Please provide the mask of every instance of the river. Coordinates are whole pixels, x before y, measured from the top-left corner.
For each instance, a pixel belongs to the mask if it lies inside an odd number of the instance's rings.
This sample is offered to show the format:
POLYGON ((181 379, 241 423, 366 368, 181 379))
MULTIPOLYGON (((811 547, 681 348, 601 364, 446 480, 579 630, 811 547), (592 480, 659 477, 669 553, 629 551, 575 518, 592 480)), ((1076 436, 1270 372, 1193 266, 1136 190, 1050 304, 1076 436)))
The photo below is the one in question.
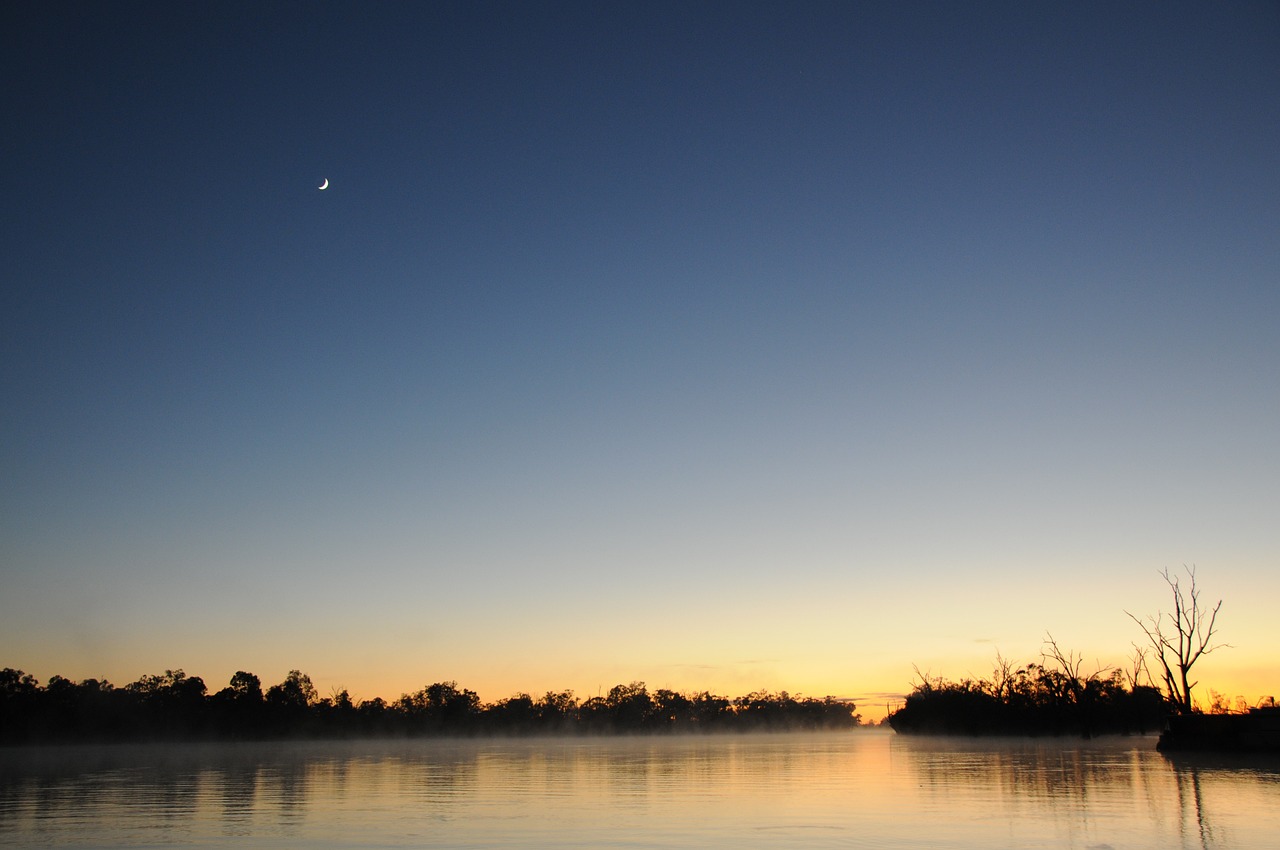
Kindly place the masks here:
POLYGON ((1093 740, 984 740, 902 737, 878 730, 818 734, 442 741, 438 740, 23 748, 0 750, 0 847, 81 848, 629 848, 1076 848, 1080 850, 1275 847, 1280 831, 1280 763, 1207 758, 1171 759, 1155 751, 1152 737, 1093 740))

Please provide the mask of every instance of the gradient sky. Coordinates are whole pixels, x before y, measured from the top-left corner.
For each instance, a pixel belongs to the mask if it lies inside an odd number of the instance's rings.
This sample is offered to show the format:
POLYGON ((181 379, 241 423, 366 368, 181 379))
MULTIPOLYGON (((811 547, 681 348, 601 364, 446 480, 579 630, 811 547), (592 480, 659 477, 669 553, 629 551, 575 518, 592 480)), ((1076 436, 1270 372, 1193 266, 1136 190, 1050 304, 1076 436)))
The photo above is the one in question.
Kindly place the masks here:
POLYGON ((1098 664, 1121 664, 1141 633, 1125 614, 1169 609, 1160 570, 1195 564, 1206 600, 1224 599, 1219 635, 1234 646, 1201 660, 1201 682, 1233 695, 1280 694, 1275 630, 1280 564, 1280 12, 1274 3, 341 3, 48 3, 6 3, 0 13, 3 138, 0 183, 0 666, 118 683, 179 666, 218 689, 240 668, 273 683, 300 667, 320 688, 388 698, 449 678, 485 699, 571 688, 584 698, 620 682, 738 694, 761 688, 858 697, 871 717, 921 671, 953 677, 988 674, 995 654, 1036 661, 1046 632, 1098 664))

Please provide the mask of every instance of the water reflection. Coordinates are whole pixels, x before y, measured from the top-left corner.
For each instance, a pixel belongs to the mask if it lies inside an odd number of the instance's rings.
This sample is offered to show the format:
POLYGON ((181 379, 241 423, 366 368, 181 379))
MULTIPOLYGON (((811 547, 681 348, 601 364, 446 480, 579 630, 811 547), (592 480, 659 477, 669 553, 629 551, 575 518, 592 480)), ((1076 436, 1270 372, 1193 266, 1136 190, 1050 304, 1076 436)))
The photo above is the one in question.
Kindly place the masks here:
POLYGON ((1094 742, 1017 740, 923 739, 904 738, 893 741, 894 755, 914 773, 925 801, 941 808, 953 808, 961 800, 1013 820, 1052 822, 1072 846, 1153 846, 1211 848, 1266 846, 1267 839, 1256 840, 1276 828, 1275 795, 1280 789, 1280 765, 1260 759, 1169 759, 1156 752, 1149 741, 1119 738, 1094 742))
POLYGON ((1218 848, 1263 846, 1280 828, 1275 812, 1280 773, 1278 766, 1164 757, 1148 738, 1101 741, 986 741, 902 738, 877 731, 810 735, 484 741, 394 741, 188 747, 81 747, 0 751, 0 846, 185 846, 472 847, 654 846, 753 847, 1142 847, 1218 848))
POLYGON ((1280 827, 1280 819, 1273 814, 1280 786, 1280 760, 1273 755, 1252 756, 1188 753, 1163 755, 1174 771, 1177 795, 1180 832, 1184 847, 1206 848, 1236 846, 1232 827, 1220 822, 1215 808, 1220 806, 1219 799, 1232 801, 1237 808, 1255 809, 1257 819, 1271 820, 1275 828, 1280 827), (1261 792, 1261 799, 1250 792, 1261 792))

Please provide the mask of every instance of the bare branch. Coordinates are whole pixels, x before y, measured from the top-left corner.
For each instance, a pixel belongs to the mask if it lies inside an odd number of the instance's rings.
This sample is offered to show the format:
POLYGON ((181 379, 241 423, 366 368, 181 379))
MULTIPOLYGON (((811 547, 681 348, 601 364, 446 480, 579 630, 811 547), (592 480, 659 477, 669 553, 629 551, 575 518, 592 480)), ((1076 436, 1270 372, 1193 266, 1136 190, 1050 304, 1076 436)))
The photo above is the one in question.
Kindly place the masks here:
POLYGON ((1145 678, 1146 686, 1151 686, 1153 680, 1147 662, 1149 648, 1133 643, 1134 653, 1130 661, 1131 667, 1125 673, 1131 691, 1142 685, 1145 678))
MULTIPOLYGON (((1143 620, 1126 611, 1127 615, 1136 622, 1143 631, 1161 664, 1166 691, 1170 701, 1181 713, 1190 713, 1193 709, 1191 691, 1199 683, 1189 681, 1189 671, 1202 656, 1229 645, 1224 643, 1214 644, 1213 639, 1216 629, 1216 619, 1222 604, 1221 599, 1210 609, 1202 609, 1194 566, 1184 567, 1189 581, 1189 588, 1184 589, 1178 576, 1171 575, 1167 568, 1160 572, 1171 592, 1173 600, 1173 612, 1166 615, 1161 613, 1143 620), (1163 630, 1166 619, 1171 632, 1163 630)), ((1145 650, 1141 662, 1145 667, 1145 650)))

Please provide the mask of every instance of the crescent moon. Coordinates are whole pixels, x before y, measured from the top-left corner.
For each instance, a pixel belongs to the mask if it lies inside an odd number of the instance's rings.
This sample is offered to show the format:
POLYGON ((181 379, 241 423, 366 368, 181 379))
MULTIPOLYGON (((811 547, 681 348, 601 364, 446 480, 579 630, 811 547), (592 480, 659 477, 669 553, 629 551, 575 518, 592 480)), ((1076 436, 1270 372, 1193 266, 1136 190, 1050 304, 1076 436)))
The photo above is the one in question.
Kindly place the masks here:
POLYGON ((324 178, 322 184, 317 188, 320 190, 326 190, 329 186, 329 182, 327 178, 324 178))

